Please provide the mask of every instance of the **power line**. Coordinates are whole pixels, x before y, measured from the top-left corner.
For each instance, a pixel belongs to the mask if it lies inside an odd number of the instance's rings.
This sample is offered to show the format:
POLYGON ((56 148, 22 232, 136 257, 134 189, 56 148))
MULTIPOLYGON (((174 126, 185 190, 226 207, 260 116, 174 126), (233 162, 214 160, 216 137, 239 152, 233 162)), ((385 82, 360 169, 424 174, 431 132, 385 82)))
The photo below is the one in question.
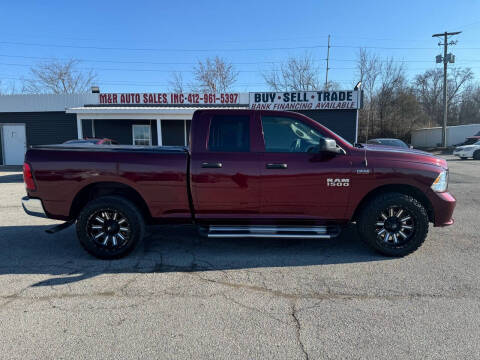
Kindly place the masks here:
MULTIPOLYGON (((157 69, 143 69, 121 68, 114 68, 95 67, 91 68, 78 68, 78 70, 87 71, 91 70, 100 71, 112 71, 135 72, 144 72, 167 73, 175 73, 173 72, 182 73, 195 73, 195 70, 183 70, 169 69, 165 70, 157 69)), ((0 62, 0 65, 7 66, 11 66, 26 67, 30 68, 35 65, 31 64, 7 63, 0 62)), ((328 69, 331 70, 356 70, 358 67, 333 67, 329 66, 328 69)), ((260 70, 236 70, 240 73, 252 73, 254 74, 263 72, 260 70)), ((407 68, 407 70, 424 70, 427 68, 407 68)), ((327 68, 321 67, 315 68, 320 71, 327 68)), ((469 67, 473 69, 478 69, 479 67, 469 67)))
MULTIPOLYGON (((169 73, 173 72, 186 73, 193 73, 196 71, 190 70, 170 70, 148 69, 142 69, 120 68, 103 68, 101 67, 99 68, 96 67, 92 69, 83 68, 79 68, 79 70, 87 70, 112 71, 116 71, 139 72, 148 72, 169 73)), ((0 62, 0 65, 11 66, 28 67, 32 67, 32 64, 5 63, 0 62)), ((242 73, 257 73, 257 70, 237 70, 237 72, 242 73)))
MULTIPOLYGON (((122 47, 89 46, 79 45, 57 44, 34 43, 24 42, 0 41, 0 44, 13 45, 28 46, 56 48, 64 48, 90 49, 97 50, 111 50, 134 51, 145 51, 176 52, 212 52, 216 51, 220 52, 223 51, 227 52, 246 51, 265 51, 284 50, 307 49, 326 48, 329 46, 317 44, 308 46, 280 47, 245 48, 213 48, 209 49, 201 48, 196 49, 178 48, 144 48, 122 47)), ((396 47, 374 46, 352 45, 334 45, 330 47, 343 48, 357 48, 375 49, 398 50, 434 50, 437 48, 429 47, 396 47)), ((468 48, 458 48, 461 49, 466 49, 473 50, 480 49, 476 47, 468 48)))
MULTIPOLYGON (((419 63, 417 62, 426 63, 431 63, 431 60, 391 60, 387 59, 385 60, 379 59, 376 61, 381 62, 390 62, 390 61, 403 63, 413 63, 411 62, 419 63)), ((331 58, 330 61, 347 62, 358 62, 358 59, 339 59, 331 58)), ((480 62, 480 59, 462 59, 464 60, 459 60, 462 62, 480 62)))
MULTIPOLYGON (((146 86, 171 86, 168 83, 150 82, 126 81, 120 80, 109 81, 107 79, 106 81, 98 80, 99 85, 105 84, 110 85, 123 85, 146 86)), ((26 80, 23 78, 11 77, 11 75, 0 75, 0 80, 16 80, 21 81, 26 80)), ((247 83, 241 83, 235 84, 236 86, 265 85, 267 84, 263 82, 249 82, 247 83)), ((350 84, 353 80, 343 79, 338 79, 334 82, 343 83, 348 83, 350 84)))
MULTIPOLYGON (((137 64, 160 65, 198 65, 198 62, 160 62, 138 61, 129 61, 107 60, 95 60, 89 59, 73 58, 76 60, 83 62, 91 62, 108 63, 131 64, 137 64)), ((67 61, 73 59, 71 58, 43 57, 28 56, 16 55, 10 55, 0 54, 0 57, 19 58, 29 59, 46 60, 50 61, 61 60, 67 61)), ((263 64, 280 63, 284 61, 259 61, 257 62, 236 62, 230 63, 236 65, 252 65, 263 64)))
MULTIPOLYGON (((159 65, 198 65, 198 62, 161 62, 139 61, 130 61, 108 60, 73 58, 77 61, 89 63, 107 63, 130 64, 159 65)), ((55 61, 67 61, 72 60, 72 58, 44 57, 0 54, 0 57, 13 58, 38 60, 55 61)), ((234 65, 250 65, 271 64, 282 63, 285 61, 275 61, 263 61, 241 62, 230 62, 234 65)), ((390 62, 390 61, 403 63, 431 63, 431 60, 400 60, 378 59, 379 62, 390 62)), ((342 59, 330 58, 329 62, 358 62, 358 59, 342 59)), ((480 62, 480 59, 464 59, 459 62, 480 62)), ((313 62, 324 62, 327 58, 321 58, 317 60, 313 60, 313 62)))
POLYGON ((476 21, 465 25, 457 26, 457 28, 462 28, 464 29, 470 27, 474 25, 480 24, 480 21, 476 21))
MULTIPOLYGON (((284 37, 280 38, 260 39, 234 40, 225 40, 219 42, 221 43, 260 43, 282 41, 316 40, 320 38, 327 38, 329 34, 322 34, 324 35, 306 36, 284 37)), ((358 36, 354 34, 348 35, 335 35, 336 38, 341 39, 355 39, 379 41, 389 41, 406 42, 410 43, 415 42, 426 42, 426 40, 415 39, 407 38, 381 38, 362 36, 358 36)), ((98 40, 97 38, 75 37, 57 37, 56 40, 68 40, 79 41, 89 41, 89 42, 98 40)), ((58 32, 48 34, 43 32, 43 39, 47 36, 48 40, 55 38, 58 32)), ((18 33, 4 33, 4 35, 11 36, 18 36, 18 33)), ((42 37, 29 34, 29 38, 34 38, 41 39, 42 37)), ((470 26, 475 24, 480 23, 480 21, 465 25, 460 27, 470 26)))
POLYGON ((213 49, 194 49, 172 48, 139 48, 117 47, 84 46, 80 45, 51 44, 35 43, 16 42, 4 41, 0 41, 0 44, 15 45, 27 46, 46 47, 73 48, 83 49, 106 50, 145 51, 175 52, 200 52, 223 51, 262 51, 283 50, 306 49, 323 48, 327 46, 323 45, 301 46, 289 47, 282 47, 260 48, 239 48, 231 49, 233 48, 213 49))

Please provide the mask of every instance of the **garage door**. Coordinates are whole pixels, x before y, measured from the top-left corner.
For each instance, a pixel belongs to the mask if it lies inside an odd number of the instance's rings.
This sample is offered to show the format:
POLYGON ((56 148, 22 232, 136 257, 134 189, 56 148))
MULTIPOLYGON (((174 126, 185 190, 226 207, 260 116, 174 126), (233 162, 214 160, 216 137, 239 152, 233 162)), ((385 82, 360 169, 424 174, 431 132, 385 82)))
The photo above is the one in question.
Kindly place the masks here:
POLYGON ((3 141, 4 161, 4 165, 23 165, 24 157, 26 149, 26 144, 25 125, 21 124, 14 124, 12 125, 3 125, 2 137, 3 141))

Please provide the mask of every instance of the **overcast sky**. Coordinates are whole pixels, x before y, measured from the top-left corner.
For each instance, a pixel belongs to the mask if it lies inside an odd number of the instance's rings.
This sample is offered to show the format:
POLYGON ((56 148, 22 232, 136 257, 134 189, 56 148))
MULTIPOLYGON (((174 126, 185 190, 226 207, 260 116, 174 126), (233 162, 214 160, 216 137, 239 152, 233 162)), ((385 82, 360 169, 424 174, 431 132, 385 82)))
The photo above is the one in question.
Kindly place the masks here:
POLYGON ((171 70, 182 72, 186 82, 190 82, 192 65, 206 57, 218 55, 235 64, 239 76, 234 91, 249 91, 267 90, 261 74, 289 56, 309 52, 317 62, 323 80, 325 73, 327 35, 331 35, 331 67, 329 78, 339 83, 342 88, 350 88, 357 80, 354 69, 359 47, 367 47, 373 53, 405 62, 410 77, 428 68, 435 67, 435 55, 439 54, 438 40, 431 37, 432 33, 463 30, 462 34, 455 37, 459 44, 450 48, 457 58, 456 67, 472 67, 478 82, 480 71, 480 2, 475 0, 455 1, 338 1, 144 1, 3 1, 0 5, 0 78, 4 86, 27 75, 31 64, 51 58, 76 58, 82 60, 81 68, 95 68, 102 92, 147 92, 168 91, 171 70))

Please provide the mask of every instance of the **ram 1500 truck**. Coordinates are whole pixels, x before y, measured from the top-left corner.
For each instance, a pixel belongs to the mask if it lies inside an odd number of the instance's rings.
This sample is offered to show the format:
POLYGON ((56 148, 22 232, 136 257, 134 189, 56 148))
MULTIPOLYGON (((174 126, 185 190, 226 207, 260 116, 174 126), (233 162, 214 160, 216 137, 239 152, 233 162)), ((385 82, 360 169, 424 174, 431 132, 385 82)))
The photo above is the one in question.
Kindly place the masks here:
POLYGON ((192 121, 189 147, 148 147, 120 146, 84 147, 64 145, 38 146, 28 150, 25 157, 24 178, 28 195, 21 200, 27 214, 67 221, 49 230, 53 233, 75 222, 77 235, 82 246, 96 257, 110 259, 125 256, 142 240, 146 224, 165 223, 195 223, 202 234, 209 237, 333 238, 349 223, 356 222, 360 238, 380 253, 391 256, 403 256, 416 250, 426 238, 429 225, 444 226, 452 224, 455 199, 447 190, 448 172, 446 161, 427 153, 407 149, 353 145, 312 119, 294 112, 241 110, 204 110, 195 111, 192 121))

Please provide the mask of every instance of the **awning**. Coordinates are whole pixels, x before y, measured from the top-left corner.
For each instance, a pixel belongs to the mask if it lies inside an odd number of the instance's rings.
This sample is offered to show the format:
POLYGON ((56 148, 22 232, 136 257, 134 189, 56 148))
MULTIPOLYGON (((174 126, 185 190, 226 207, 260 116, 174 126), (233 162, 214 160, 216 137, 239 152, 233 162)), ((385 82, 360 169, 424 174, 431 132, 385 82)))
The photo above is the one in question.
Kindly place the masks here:
POLYGON ((240 106, 218 107, 177 107, 155 106, 89 106, 75 107, 67 109, 66 112, 70 114, 76 114, 81 115, 82 118, 88 118, 83 115, 88 115, 89 119, 93 115, 99 115, 100 118, 117 118, 115 119, 127 118, 131 119, 133 115, 146 115, 150 118, 153 116, 160 119, 174 116, 174 118, 178 118, 178 116, 186 116, 190 119, 193 113, 197 110, 224 110, 228 109, 233 110, 237 110, 248 109, 248 106, 240 106), (125 117, 121 115, 127 115, 125 117))

